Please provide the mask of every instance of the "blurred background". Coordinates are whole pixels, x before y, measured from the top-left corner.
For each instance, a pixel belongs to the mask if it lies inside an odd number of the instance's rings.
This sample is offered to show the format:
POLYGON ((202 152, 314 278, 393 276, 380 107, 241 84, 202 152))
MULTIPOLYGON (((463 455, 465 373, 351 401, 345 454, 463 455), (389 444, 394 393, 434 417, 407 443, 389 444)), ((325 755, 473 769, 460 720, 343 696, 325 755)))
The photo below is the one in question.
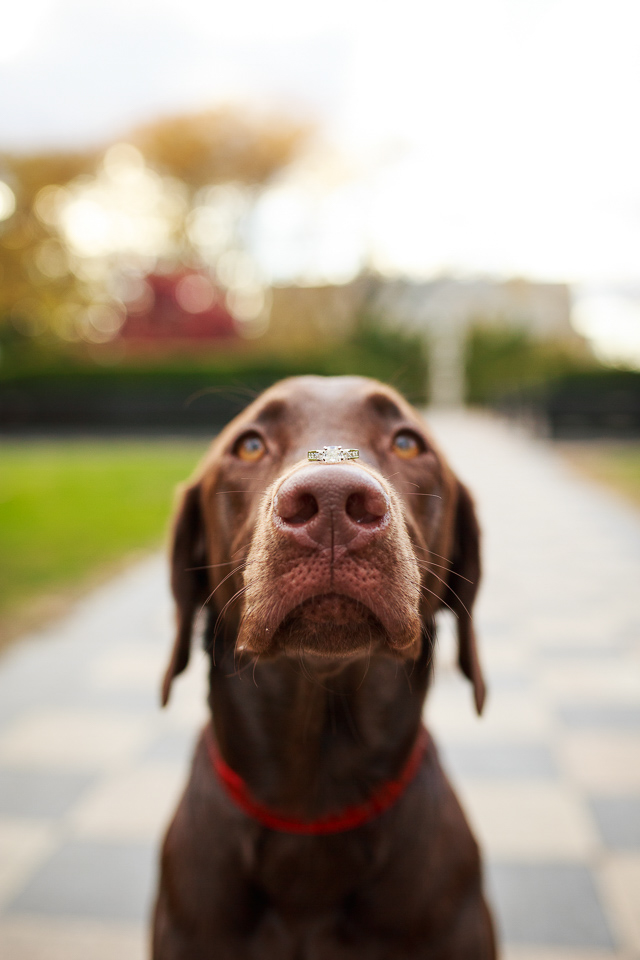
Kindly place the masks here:
MULTIPOLYGON (((67 488, 66 469, 98 472, 103 483, 128 486, 159 447, 118 443, 83 445, 82 465, 72 435, 209 435, 265 385, 288 374, 357 372, 393 382, 416 403, 481 405, 508 411, 553 437, 627 437, 640 435, 640 186, 640 137, 635 121, 640 72, 635 46, 639 14, 633 2, 581 4, 560 0, 380 4, 328 3, 312 15, 285 0, 265 8, 249 0, 231 5, 195 2, 27 0, 2 14, 0 50, 0 358, 0 429, 4 437, 4 564, 0 612, 54 580, 74 578, 89 565, 145 544, 162 526, 165 494, 191 461, 192 447, 169 469, 159 509, 143 497, 119 531, 106 522, 105 541, 81 559, 75 533, 69 538, 72 554, 48 573, 43 551, 36 571, 22 554, 29 519, 12 498, 29 496, 24 482, 55 484, 65 530, 83 493, 67 488), (8 437, 57 437, 55 446, 10 444, 8 437)), ((581 450, 582 463, 637 489, 639 467, 628 450, 609 450, 597 459, 581 450)))
MULTIPOLYGON (((363 374, 391 382, 419 406, 429 405, 436 425, 473 486, 474 463, 512 465, 503 445, 516 437, 512 458, 551 457, 579 492, 589 476, 611 490, 630 537, 640 501, 640 255, 639 8, 632 0, 435 0, 370 4, 354 0, 329 0, 312 10, 291 0, 218 2, 195 0, 24 0, 0 12, 0 640, 14 717, 21 702, 13 679, 19 638, 58 623, 79 596, 143 558, 163 543, 175 485, 190 473, 212 435, 266 385, 292 373, 363 374)), ((554 957, 578 950, 638 954, 640 933, 546 942, 554 957)), ((7 850, 22 850, 35 840, 14 841, 38 784, 8 779, 7 850)), ((8 924, 7 955, 40 957, 38 944, 8 924)), ((640 844, 640 783, 624 810, 640 844)), ((629 757, 640 767, 635 686, 624 695, 636 711, 629 757)), ((26 875, 23 865, 10 878, 3 903, 11 903, 26 875)), ((640 865, 633 861, 631 884, 640 916, 640 865)), ((626 566, 621 575, 631 596, 636 567, 626 566)), ((637 645, 621 673, 637 668, 637 645)), ((611 616, 613 601, 603 598, 602 617, 611 616)))

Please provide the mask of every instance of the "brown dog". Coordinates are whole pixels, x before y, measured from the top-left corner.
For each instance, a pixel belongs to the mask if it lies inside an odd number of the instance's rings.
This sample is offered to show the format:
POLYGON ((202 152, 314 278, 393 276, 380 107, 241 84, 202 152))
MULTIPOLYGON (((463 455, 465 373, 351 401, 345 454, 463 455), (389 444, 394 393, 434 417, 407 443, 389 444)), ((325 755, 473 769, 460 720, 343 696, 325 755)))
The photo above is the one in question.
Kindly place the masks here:
POLYGON ((187 666, 194 619, 205 609, 204 642, 210 658, 211 720, 197 746, 190 781, 165 839, 153 937, 154 960, 463 960, 490 960, 496 955, 491 920, 483 897, 478 849, 420 719, 431 670, 435 612, 445 605, 458 616, 459 664, 473 685, 478 712, 485 694, 470 614, 480 575, 478 529, 471 498, 432 443, 419 416, 395 391, 368 379, 304 377, 281 382, 262 395, 220 434, 182 500, 174 530, 172 582, 179 629, 162 691, 166 704, 173 678, 187 666), (306 453, 327 444, 359 449, 359 460, 310 464, 306 453))

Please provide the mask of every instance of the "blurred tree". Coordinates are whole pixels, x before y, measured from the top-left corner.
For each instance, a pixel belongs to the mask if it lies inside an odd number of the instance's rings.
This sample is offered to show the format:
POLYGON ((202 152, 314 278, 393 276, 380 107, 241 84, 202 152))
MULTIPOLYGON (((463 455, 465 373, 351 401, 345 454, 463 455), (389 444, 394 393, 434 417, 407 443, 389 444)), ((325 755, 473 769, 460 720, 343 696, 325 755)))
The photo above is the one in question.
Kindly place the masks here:
POLYGON ((16 210, 0 224, 0 338, 6 342, 50 332, 70 341, 82 336, 83 312, 90 303, 114 297, 106 278, 136 259, 125 242, 119 256, 114 229, 104 249, 85 249, 74 240, 67 213, 75 203, 75 224, 94 230, 100 219, 105 230, 125 217, 126 189, 141 197, 130 176, 137 159, 148 175, 137 181, 146 191, 146 225, 153 219, 166 222, 164 228, 156 228, 155 234, 165 239, 155 256, 184 264, 214 268, 231 242, 233 255, 219 272, 230 277, 229 288, 241 274, 246 302, 257 284, 247 276, 247 257, 243 254, 240 224, 257 198, 256 190, 292 160, 311 130, 283 117, 249 116, 228 108, 161 119, 132 131, 111 165, 107 162, 112 147, 84 152, 39 153, 30 155, 0 154, 0 180, 7 183, 16 198, 16 210))
POLYGON ((564 341, 560 339, 536 338, 524 329, 511 328, 479 321, 469 332, 466 344, 466 362, 467 402, 480 405, 494 403, 509 395, 513 395, 529 388, 545 384, 571 372, 594 369, 598 363, 581 340, 564 341))
POLYGON ((28 154, 29 155, 0 154, 0 170, 5 169, 17 185, 17 200, 25 208, 31 208, 38 193, 43 187, 51 185, 64 185, 79 175, 93 173, 100 154, 98 150, 85 152, 63 152, 28 154))
POLYGON ((66 251, 53 218, 45 213, 46 203, 38 204, 47 191, 60 190, 69 180, 93 170, 97 155, 93 153, 41 153, 30 155, 0 154, 0 178, 6 181, 13 191, 16 201, 15 213, 0 225, 0 324, 12 323, 13 331, 4 330, 2 338, 5 342, 31 338, 50 329, 51 318, 72 301, 87 301, 71 269, 66 251))
POLYGON ((311 133, 311 127, 281 116, 238 113, 228 107, 189 115, 167 117, 134 131, 131 141, 155 170, 187 186, 189 201, 174 229, 181 264, 209 270, 218 286, 226 290, 226 302, 243 335, 254 337, 264 331, 268 318, 270 298, 266 283, 248 249, 251 217, 262 186, 294 159, 311 133))
POLYGON ((277 116, 247 116, 227 108, 188 115, 180 115, 161 119, 134 131, 131 139, 152 166, 181 180, 194 189, 210 185, 235 181, 247 184, 262 184, 292 160, 309 134, 310 128, 277 116))

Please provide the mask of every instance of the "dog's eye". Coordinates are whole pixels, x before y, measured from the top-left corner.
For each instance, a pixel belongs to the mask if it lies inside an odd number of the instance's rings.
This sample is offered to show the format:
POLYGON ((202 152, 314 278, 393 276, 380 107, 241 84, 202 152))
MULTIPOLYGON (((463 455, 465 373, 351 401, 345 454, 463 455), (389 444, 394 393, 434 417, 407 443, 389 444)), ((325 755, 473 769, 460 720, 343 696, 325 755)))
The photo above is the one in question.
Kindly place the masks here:
POLYGON ((423 450, 423 445, 416 435, 408 431, 402 431, 395 436, 392 446, 393 452, 402 459, 412 459, 419 455, 423 450))
POLYGON ((236 444, 234 451, 237 456, 242 460, 251 462, 255 462, 261 459, 264 455, 266 451, 266 446, 260 437, 255 434, 249 434, 239 439, 236 444))

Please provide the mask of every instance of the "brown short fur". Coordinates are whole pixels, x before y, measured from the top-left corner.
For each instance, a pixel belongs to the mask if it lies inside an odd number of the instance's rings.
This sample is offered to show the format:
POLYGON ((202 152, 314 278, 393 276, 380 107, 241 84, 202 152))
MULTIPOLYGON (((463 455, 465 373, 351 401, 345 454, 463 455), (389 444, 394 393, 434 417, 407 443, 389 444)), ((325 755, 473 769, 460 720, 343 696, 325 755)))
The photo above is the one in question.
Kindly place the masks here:
MULTIPOLYGON (((286 815, 311 820, 364 800, 383 782, 398 775, 414 744, 430 676, 437 609, 451 607, 458 619, 459 665, 472 684, 478 713, 486 697, 471 616, 480 575, 479 534, 472 500, 432 441, 421 418, 393 389, 360 377, 304 377, 281 382, 263 394, 221 433, 182 497, 173 533, 172 585, 177 607, 177 637, 162 688, 166 704, 172 681, 187 665, 194 620, 205 610, 204 641, 211 659, 210 700, 215 737, 224 760, 245 779, 255 799, 286 815), (326 444, 360 448, 360 460, 347 464, 308 464, 307 451, 326 444), (247 434, 262 439, 265 452, 255 463, 242 460, 239 445, 247 434), (419 450, 410 460, 399 456, 393 438, 408 430, 419 450)), ((165 840, 153 935, 153 960, 493 960, 495 949, 491 919, 483 897, 477 846, 430 743, 416 777, 393 808, 355 830, 328 836, 297 836, 264 828, 230 801, 213 770, 201 737, 188 784, 165 840)))

